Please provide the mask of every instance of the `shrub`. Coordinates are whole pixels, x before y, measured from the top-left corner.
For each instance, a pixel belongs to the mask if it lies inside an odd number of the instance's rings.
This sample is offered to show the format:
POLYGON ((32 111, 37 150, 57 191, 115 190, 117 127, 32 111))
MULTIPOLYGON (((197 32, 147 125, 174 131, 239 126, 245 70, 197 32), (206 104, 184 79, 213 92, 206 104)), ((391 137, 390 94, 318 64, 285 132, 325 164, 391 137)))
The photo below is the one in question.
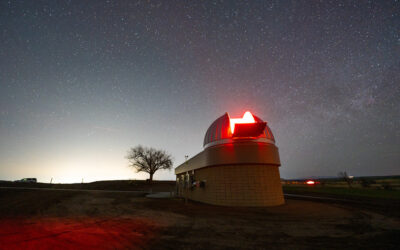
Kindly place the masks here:
POLYGON ((393 189, 391 184, 387 182, 385 182, 380 185, 382 186, 384 190, 392 190, 393 189))
POLYGON ((365 188, 369 188, 371 185, 372 184, 373 184, 372 180, 367 180, 369 179, 362 178, 360 181, 361 186, 365 188))

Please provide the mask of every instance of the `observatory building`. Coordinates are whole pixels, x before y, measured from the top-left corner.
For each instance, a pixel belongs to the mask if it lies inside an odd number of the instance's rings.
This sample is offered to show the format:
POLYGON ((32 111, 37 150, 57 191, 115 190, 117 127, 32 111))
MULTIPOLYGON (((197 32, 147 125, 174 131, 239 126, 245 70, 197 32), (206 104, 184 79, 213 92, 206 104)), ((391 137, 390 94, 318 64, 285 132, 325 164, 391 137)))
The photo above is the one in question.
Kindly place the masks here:
POLYGON ((247 111, 242 118, 232 118, 226 113, 212 123, 205 134, 204 143, 204 150, 182 164, 175 169, 178 196, 201 202, 218 205, 233 206, 269 206, 282 205, 284 201, 279 171, 280 161, 278 149, 275 145, 275 139, 267 123, 247 111))

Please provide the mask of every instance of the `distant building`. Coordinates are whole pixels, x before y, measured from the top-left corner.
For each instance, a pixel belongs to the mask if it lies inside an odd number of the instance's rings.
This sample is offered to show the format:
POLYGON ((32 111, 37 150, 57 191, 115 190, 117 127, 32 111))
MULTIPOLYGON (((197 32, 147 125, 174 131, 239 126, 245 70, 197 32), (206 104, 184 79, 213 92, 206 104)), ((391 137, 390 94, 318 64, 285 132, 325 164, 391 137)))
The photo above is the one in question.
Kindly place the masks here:
POLYGON ((204 140, 204 150, 182 164, 175 169, 178 196, 201 202, 218 205, 237 206, 272 206, 284 204, 283 195, 279 171, 280 161, 278 149, 275 145, 275 139, 270 129, 264 121, 247 111, 242 118, 230 118, 227 113, 215 120, 207 130, 204 140))
POLYGON ((36 183, 37 181, 37 179, 35 178, 24 178, 20 180, 16 180, 15 182, 19 182, 32 183, 36 183))

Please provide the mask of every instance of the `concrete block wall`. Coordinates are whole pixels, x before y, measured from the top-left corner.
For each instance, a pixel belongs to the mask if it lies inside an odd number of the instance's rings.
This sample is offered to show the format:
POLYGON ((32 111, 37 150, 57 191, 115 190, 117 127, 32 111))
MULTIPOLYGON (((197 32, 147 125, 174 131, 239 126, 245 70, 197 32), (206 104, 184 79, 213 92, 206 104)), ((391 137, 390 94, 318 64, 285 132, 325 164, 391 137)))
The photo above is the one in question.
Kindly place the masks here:
POLYGON ((278 166, 272 165, 250 164, 240 164, 236 165, 227 165, 213 166, 194 170, 194 181, 207 181, 204 188, 197 187, 184 189, 181 189, 180 194, 183 198, 186 194, 189 199, 206 203, 218 205, 233 206, 274 206, 284 204, 284 201, 278 166))

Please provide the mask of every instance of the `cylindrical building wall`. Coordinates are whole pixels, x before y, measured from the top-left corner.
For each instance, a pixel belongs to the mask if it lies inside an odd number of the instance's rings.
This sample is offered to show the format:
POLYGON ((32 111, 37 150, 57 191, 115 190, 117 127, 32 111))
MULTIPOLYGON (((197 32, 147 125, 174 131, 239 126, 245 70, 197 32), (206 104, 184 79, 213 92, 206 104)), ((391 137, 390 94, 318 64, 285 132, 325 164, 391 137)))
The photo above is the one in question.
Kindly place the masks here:
POLYGON ((192 185, 190 181, 186 184, 182 181, 178 186, 180 195, 189 199, 216 205, 235 206, 274 206, 283 204, 284 202, 278 166, 274 165, 250 164, 239 164, 237 165, 228 165, 209 167, 194 170, 188 174, 183 174, 176 176, 181 180, 191 180, 204 181, 203 186, 197 185, 192 185))

